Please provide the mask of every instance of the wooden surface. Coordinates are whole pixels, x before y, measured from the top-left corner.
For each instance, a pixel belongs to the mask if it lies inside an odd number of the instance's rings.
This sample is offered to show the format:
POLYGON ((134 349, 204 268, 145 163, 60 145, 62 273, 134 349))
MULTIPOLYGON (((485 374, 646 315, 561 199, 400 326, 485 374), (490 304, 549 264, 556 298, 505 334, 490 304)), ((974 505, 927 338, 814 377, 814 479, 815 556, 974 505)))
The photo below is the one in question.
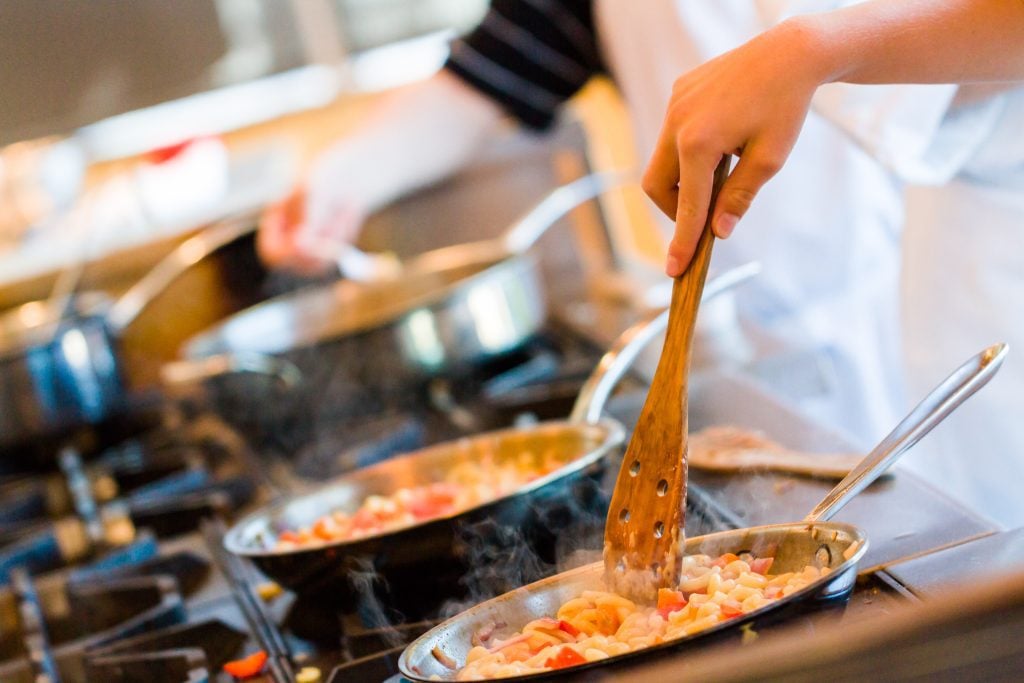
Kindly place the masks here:
POLYGON ((688 371, 691 357, 694 327, 714 242, 711 220, 716 199, 729 171, 729 158, 725 156, 716 170, 707 219, 692 260, 685 272, 674 282, 666 338, 652 383, 622 463, 610 504, 605 533, 605 567, 609 583, 619 592, 640 600, 653 598, 657 587, 675 586, 678 582, 686 482, 687 414, 688 371))

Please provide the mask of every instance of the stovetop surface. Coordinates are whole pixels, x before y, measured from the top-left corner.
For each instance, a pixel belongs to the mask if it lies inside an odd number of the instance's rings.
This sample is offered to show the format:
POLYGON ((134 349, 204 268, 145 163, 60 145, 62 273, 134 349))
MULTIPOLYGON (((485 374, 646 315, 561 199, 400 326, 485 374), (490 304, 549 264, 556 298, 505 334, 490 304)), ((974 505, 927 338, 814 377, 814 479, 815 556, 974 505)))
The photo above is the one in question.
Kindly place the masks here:
MULTIPOLYGON (((0 578, 8 585, 0 590, 0 681, 230 681, 223 664, 264 649, 272 657, 256 681, 287 680, 304 667, 316 667, 323 681, 383 680, 393 676, 401 648, 444 616, 408 621, 385 605, 378 614, 345 613, 276 588, 247 563, 227 556, 220 543, 225 527, 243 514, 277 498, 306 491, 339 474, 415 448, 491 428, 567 415, 582 382, 602 352, 573 337, 555 333, 548 335, 519 356, 473 377, 421 387, 423 410, 387 410, 371 418, 314 425, 307 442, 291 448, 288 441, 258 440, 199 406, 157 404, 157 423, 92 448, 73 444, 54 455, 55 466, 47 474, 8 472, 0 480, 0 578)), ((689 495, 687 534, 693 535, 750 524, 749 513, 698 478, 689 495)), ((908 599, 883 580, 862 581, 842 619, 870 618, 908 599)), ((617 454, 610 459, 600 490, 609 495, 618 466, 617 454)), ((619 404, 622 419, 629 424, 629 399, 619 404)), ((643 392, 640 383, 625 381, 626 388, 643 392)))

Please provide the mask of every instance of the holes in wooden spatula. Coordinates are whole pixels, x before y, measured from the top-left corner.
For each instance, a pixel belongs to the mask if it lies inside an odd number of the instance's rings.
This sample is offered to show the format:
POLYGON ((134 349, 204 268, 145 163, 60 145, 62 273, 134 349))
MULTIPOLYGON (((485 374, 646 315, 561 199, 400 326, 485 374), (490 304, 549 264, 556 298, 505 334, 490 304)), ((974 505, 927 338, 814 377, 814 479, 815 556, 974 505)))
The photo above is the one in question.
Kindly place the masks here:
POLYGON ((641 462, 637 459, 632 462, 630 467, 629 472, 631 476, 635 477, 639 474, 641 467, 641 462))
POLYGON ((624 508, 620 510, 619 519, 620 523, 627 523, 630 517, 630 513, 628 508, 624 508))
POLYGON ((658 521, 654 524, 653 531, 654 535, 656 539, 660 539, 664 534, 665 526, 662 521, 658 521))
POLYGON ((661 479, 657 485, 656 492, 659 497, 663 497, 667 494, 668 488, 668 483, 666 479, 661 479))

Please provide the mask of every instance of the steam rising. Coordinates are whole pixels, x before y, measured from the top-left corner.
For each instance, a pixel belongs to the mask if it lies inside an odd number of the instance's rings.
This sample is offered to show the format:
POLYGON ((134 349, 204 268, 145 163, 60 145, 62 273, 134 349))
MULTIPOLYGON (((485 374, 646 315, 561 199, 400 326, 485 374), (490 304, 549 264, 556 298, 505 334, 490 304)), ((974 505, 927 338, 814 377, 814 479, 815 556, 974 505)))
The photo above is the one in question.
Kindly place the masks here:
POLYGON ((348 580, 358 596, 358 614, 366 627, 377 630, 382 640, 390 647, 398 647, 406 644, 406 639, 391 625, 397 621, 394 613, 383 605, 377 597, 376 588, 380 587, 387 591, 386 580, 374 569, 371 558, 354 558, 353 564, 357 566, 348 573, 348 580))
POLYGON ((466 594, 464 598, 445 602, 438 616, 446 619, 486 600, 562 571, 600 560, 607 500, 600 492, 596 481, 585 478, 572 494, 557 499, 548 496, 526 510, 521 519, 507 520, 489 519, 473 524, 463 524, 459 531, 459 550, 468 569, 459 582, 466 594))

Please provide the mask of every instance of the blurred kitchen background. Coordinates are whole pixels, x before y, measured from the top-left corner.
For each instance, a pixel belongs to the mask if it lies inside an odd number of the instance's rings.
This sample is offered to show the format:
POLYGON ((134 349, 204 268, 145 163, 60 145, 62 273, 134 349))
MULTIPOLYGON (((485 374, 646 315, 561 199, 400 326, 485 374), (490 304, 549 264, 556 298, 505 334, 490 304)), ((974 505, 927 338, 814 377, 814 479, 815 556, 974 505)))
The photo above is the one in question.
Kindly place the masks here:
MULTIPOLYGON (((449 39, 477 22, 487 7, 486 0, 136 0, 14 0, 0 4, 0 223, 0 309, 49 296, 59 273, 86 263, 78 289, 124 290, 188 233, 221 217, 258 210, 287 192, 314 154, 359 119, 369 104, 389 88, 430 75, 444 63, 449 39)), ((496 234, 555 185, 595 169, 636 167, 625 114, 612 86, 600 81, 589 85, 550 136, 531 135, 509 125, 466 172, 374 216, 363 235, 361 246, 410 252, 496 234)), ((192 270, 151 306, 123 336, 127 355, 150 357, 129 372, 133 384, 151 383, 153 362, 174 357, 181 340, 231 311, 296 285, 281 273, 264 273, 253 255, 250 239, 192 270)), ((636 190, 603 197, 599 217, 583 208, 573 216, 574 239, 544 251, 545 269, 582 268, 581 284, 606 288, 613 297, 637 297, 636 288, 654 280, 661 241, 636 190)))

